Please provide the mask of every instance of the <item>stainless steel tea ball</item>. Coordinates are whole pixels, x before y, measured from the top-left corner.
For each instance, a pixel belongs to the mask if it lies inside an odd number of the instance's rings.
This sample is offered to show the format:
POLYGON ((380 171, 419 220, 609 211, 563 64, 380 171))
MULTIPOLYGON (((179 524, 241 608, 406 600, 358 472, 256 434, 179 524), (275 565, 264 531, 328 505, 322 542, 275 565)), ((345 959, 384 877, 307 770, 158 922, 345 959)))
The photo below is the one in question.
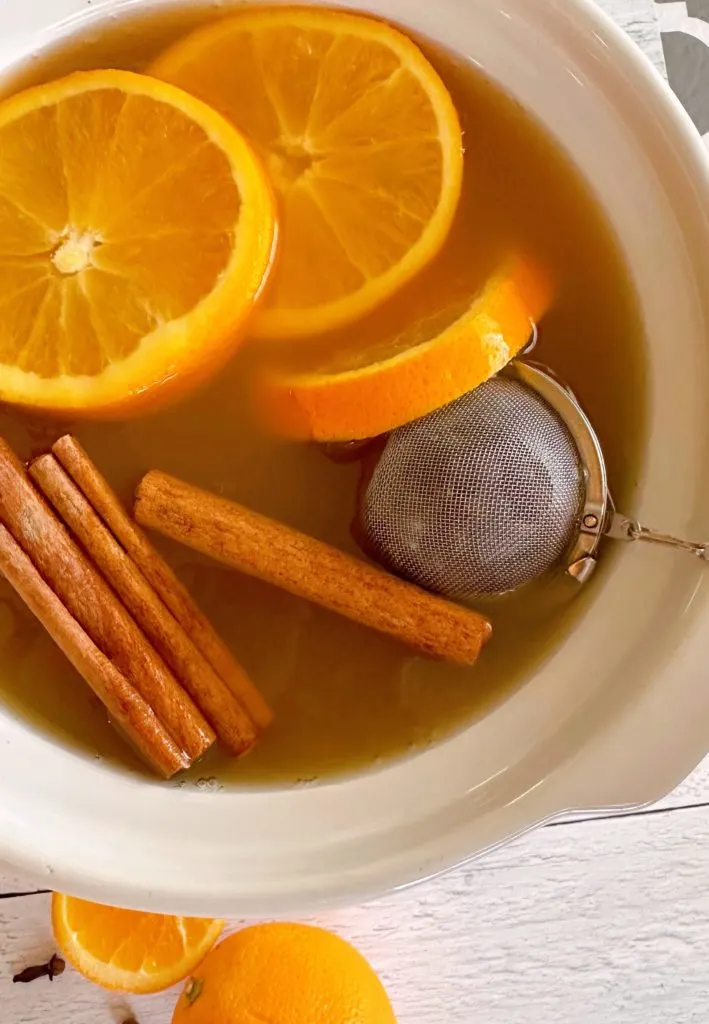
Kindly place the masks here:
POLYGON ((679 547, 707 559, 707 545, 690 543, 650 530, 615 512, 609 491, 604 457, 596 434, 573 393, 546 368, 517 361, 500 374, 448 406, 392 432, 360 496, 356 527, 367 552, 394 572, 427 589, 462 600, 508 593, 560 567, 582 583, 594 572, 601 538, 648 541, 679 547))

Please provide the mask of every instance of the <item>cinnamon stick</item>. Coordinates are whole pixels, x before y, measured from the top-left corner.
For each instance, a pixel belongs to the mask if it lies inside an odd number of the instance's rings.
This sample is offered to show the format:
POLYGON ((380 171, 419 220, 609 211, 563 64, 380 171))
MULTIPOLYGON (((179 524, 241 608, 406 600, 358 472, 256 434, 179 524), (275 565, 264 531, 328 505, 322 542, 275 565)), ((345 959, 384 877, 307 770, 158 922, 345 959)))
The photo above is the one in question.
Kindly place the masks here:
POLYGON ((230 689, 217 675, 163 603, 130 557, 124 550, 53 455, 47 454, 37 458, 29 465, 29 474, 78 540, 139 625, 188 692, 213 728, 219 740, 235 755, 241 755, 253 745, 257 737, 253 723, 230 689))
POLYGON ((103 703, 114 723, 119 726, 154 769, 165 778, 189 766, 189 758, 177 746, 149 706, 105 655, 100 651, 39 574, 35 567, 4 526, 0 524, 0 571, 103 703))
POLYGON ((273 717, 268 705, 173 571, 126 512, 122 504, 82 447, 71 435, 65 435, 52 446, 53 453, 106 524, 178 622, 218 675, 231 689, 257 726, 263 729, 269 725, 273 717))
POLYGON ((266 581, 405 642, 424 655, 464 665, 474 664, 492 629, 488 619, 477 613, 433 595, 382 570, 286 526, 157 471, 150 471, 138 484, 134 513, 137 521, 243 572, 266 581))
POLYGON ((35 489, 21 464, 7 444, 0 438, 0 520, 34 564, 40 574, 101 651, 109 658, 151 708, 180 749, 193 761, 202 755, 216 739, 213 731, 103 578, 78 547, 35 489))

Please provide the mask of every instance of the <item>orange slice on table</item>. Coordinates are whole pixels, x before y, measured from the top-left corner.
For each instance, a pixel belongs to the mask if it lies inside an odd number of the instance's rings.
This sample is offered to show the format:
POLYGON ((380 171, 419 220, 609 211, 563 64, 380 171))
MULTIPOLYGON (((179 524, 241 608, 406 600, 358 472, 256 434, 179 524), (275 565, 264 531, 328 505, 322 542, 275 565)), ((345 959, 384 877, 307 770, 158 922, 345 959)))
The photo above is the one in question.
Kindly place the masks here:
POLYGON ((546 273, 524 258, 512 258, 498 273, 494 274, 464 310, 443 312, 439 317, 416 324, 388 343, 369 349, 334 354, 329 360, 304 372, 266 371, 259 383, 257 400, 262 418, 277 432, 293 438, 321 441, 346 441, 375 437, 440 408, 468 392, 498 372, 527 345, 536 324, 551 304, 552 290, 546 273))
POLYGON ((280 201, 281 233, 279 258, 264 305, 251 332, 260 336, 286 338, 310 335, 350 323, 382 303, 434 257, 448 234, 460 194, 463 162, 461 132, 455 107, 440 77, 415 44, 393 27, 367 17, 329 9, 255 6, 199 30, 167 51, 151 71, 206 101, 243 130, 265 162, 280 201))
POLYGON ((167 988, 188 976, 206 956, 223 930, 224 922, 220 920, 178 917, 116 909, 54 892, 52 899, 52 925, 55 939, 62 955, 81 974, 102 987, 140 994, 156 992, 167 988))
POLYGON ((232 125, 202 102, 166 83, 126 71, 83 72, 22 93, 0 103, 0 400, 41 408, 91 413, 131 411, 198 383, 227 360, 256 301, 270 266, 276 227, 274 202, 265 174, 250 146, 232 125))

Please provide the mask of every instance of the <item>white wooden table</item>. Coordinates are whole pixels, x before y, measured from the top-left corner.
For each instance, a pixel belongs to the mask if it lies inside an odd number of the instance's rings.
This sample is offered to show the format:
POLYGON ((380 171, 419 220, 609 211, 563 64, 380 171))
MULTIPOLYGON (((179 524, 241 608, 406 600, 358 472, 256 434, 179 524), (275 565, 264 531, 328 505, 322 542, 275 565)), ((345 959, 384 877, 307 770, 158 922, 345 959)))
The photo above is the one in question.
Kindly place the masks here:
MULTIPOLYGON (((671 796, 653 808, 612 818, 594 817, 564 821, 542 829, 476 863, 416 889, 359 908, 323 916, 317 921, 351 939, 370 959, 387 986, 401 1024, 683 1024, 708 1024, 709 1010, 709 759, 671 796)), ((171 993, 129 1003, 121 997, 102 993, 69 971, 52 984, 11 985, 12 974, 27 964, 45 959, 53 952, 46 895, 13 895, 27 888, 26 879, 0 875, 0 1024, 116 1024, 134 1015, 140 1024, 168 1024, 175 995, 171 993)), ((662 54, 651 0, 602 0, 605 5, 662 67, 662 54)), ((664 14, 673 31, 685 5, 672 2, 664 14)))

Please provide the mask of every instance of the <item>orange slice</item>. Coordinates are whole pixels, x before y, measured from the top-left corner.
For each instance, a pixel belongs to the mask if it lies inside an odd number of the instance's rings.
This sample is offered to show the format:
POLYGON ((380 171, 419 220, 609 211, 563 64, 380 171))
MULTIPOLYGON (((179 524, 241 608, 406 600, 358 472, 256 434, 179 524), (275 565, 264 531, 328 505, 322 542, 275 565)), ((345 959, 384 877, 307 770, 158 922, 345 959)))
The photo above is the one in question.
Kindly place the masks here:
POLYGON ((54 893, 52 899, 52 923, 55 940, 63 956, 78 971, 93 982, 105 988, 140 994, 156 992, 167 988, 188 976, 206 956, 223 930, 224 921, 208 919, 176 917, 117 909, 54 893))
POLYGON ((433 320, 417 324, 383 347, 334 355, 326 362, 306 372, 267 371, 260 382, 257 400, 265 420, 274 430, 289 437, 322 441, 344 441, 375 437, 438 409, 478 386, 505 366, 527 344, 534 327, 550 305, 552 291, 546 274, 524 258, 514 258, 490 279, 463 312, 449 310, 433 320))
POLYGON ((271 262, 275 233, 275 207, 265 174, 247 142, 225 119, 195 98, 166 83, 124 71, 97 71, 77 74, 21 93, 0 104, 0 400, 42 408, 91 413, 131 411, 198 383, 227 360, 258 297, 271 262))
POLYGON ((252 331, 258 335, 282 339, 310 335, 350 323, 383 302, 435 256, 448 233, 460 195, 463 162, 461 132, 454 104, 439 76, 414 43, 394 28, 368 17, 320 8, 266 7, 254 5, 223 21, 198 30, 159 58, 152 72, 202 98, 243 130, 265 162, 279 197, 282 229, 279 259, 265 304, 252 331))

